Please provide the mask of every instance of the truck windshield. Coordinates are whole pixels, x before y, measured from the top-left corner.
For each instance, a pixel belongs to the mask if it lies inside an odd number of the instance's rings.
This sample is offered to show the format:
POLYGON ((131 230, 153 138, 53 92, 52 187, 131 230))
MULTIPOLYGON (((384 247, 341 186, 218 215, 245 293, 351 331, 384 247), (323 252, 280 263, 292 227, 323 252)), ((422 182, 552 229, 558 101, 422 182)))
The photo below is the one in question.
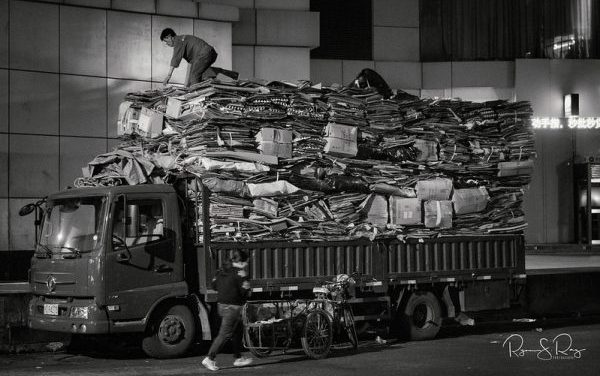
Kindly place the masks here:
POLYGON ((78 257, 82 253, 89 252, 97 248, 102 242, 104 220, 107 200, 105 196, 90 196, 85 197, 58 199, 49 201, 45 215, 37 253, 49 255, 54 254, 61 254, 65 257, 78 257))

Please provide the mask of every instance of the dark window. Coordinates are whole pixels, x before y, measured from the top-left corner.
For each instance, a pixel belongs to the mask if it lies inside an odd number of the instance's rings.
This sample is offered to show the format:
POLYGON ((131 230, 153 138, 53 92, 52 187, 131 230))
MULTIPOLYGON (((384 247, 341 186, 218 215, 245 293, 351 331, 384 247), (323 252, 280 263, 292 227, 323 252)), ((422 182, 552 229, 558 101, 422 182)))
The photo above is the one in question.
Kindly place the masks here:
POLYGON ((311 58, 320 59, 372 60, 372 11, 371 0, 311 0, 310 5, 311 11, 320 12, 320 46, 311 51, 311 58))

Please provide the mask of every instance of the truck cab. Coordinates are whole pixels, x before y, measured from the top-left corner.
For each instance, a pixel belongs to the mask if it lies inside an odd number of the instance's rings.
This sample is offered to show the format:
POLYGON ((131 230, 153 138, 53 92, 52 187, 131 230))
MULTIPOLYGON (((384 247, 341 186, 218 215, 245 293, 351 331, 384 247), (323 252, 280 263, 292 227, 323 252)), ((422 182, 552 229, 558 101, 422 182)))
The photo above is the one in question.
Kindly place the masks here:
MULTIPOLYGON (((176 315, 163 322, 167 312, 181 300, 187 317, 193 310, 186 305, 189 287, 185 279, 181 216, 178 196, 171 185, 145 185, 83 188, 67 190, 48 196, 41 231, 31 265, 30 280, 33 295, 29 309, 30 328, 80 334, 131 332, 144 332, 157 325, 148 336, 171 347, 193 335, 185 322, 176 315), (159 330, 163 330, 163 338, 156 337, 159 330)), ((158 345, 150 343, 145 347, 158 345)))

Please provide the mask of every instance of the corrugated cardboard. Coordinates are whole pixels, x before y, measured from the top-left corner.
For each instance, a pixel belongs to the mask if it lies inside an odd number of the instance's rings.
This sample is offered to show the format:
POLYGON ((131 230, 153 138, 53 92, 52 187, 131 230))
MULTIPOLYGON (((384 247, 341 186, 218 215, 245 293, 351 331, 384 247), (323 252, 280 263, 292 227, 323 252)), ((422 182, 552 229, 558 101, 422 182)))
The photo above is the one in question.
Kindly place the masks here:
POLYGON ((379 226, 383 226, 387 225, 388 221, 388 202, 385 196, 372 194, 367 205, 367 220, 372 224, 379 226))
POLYGON ((133 103, 129 101, 123 101, 119 106, 119 112, 117 124, 117 135, 119 136, 132 134, 137 132, 138 126, 138 122, 140 113, 139 109, 132 107, 133 103))
POLYGON ((138 123, 138 130, 140 135, 147 137, 154 138, 160 136, 162 132, 163 126, 164 117, 163 113, 147 108, 143 107, 140 112, 138 123))
POLYGON ((262 154, 270 155, 275 156, 282 158, 292 158, 292 143, 278 143, 270 141, 263 141, 258 147, 262 154))
POLYGON ((266 213, 276 217, 278 212, 278 204, 276 201, 266 198, 261 198, 253 200, 254 207, 259 210, 266 213))
POLYGON ((428 161, 438 161, 438 142, 430 140, 416 139, 414 145, 419 151, 415 161, 421 162, 428 161))
POLYGON ((533 171, 534 164, 534 160, 525 160, 521 161, 498 162, 498 177, 514 176, 521 175, 531 175, 533 171))
POLYGON ((293 135, 291 131, 283 129, 271 128, 262 128, 260 132, 256 136, 256 141, 260 143, 260 142, 269 141, 279 143, 292 143, 293 135))
POLYGON ((432 200, 424 202, 424 223, 427 228, 439 228, 443 229, 452 227, 452 217, 453 215, 452 202, 448 200, 432 200))
POLYGON ((455 213, 458 215, 463 214, 474 213, 484 211, 489 200, 489 195, 485 187, 481 187, 477 188, 455 189, 452 196, 452 200, 455 213))
POLYGON ((351 157, 356 156, 358 150, 357 147, 357 137, 358 131, 357 127, 344 125, 335 123, 328 123, 325 129, 325 139, 327 143, 324 148, 324 152, 332 155, 344 157, 351 157))
POLYGON ((452 190, 452 180, 445 178, 434 178, 436 179, 424 180, 418 181, 416 185, 417 197, 424 201, 429 200, 449 200, 452 190))
POLYGON ((422 201, 417 198, 404 198, 396 196, 391 196, 389 199, 389 203, 390 223, 397 225, 417 225, 422 224, 422 201))
POLYGON ((181 120, 202 119, 204 115, 204 109, 201 104, 205 98, 201 97, 193 98, 189 100, 184 97, 169 97, 167 102, 167 106, 165 114, 169 117, 181 120))

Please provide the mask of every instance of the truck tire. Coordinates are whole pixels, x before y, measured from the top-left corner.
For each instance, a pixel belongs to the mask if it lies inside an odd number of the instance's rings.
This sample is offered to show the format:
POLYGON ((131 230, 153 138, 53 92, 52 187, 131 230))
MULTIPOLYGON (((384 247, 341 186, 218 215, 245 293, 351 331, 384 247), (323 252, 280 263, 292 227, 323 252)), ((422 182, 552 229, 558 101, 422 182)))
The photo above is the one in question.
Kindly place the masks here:
POLYGON ((188 307, 184 305, 175 305, 162 313, 154 317, 145 336, 142 341, 142 347, 144 352, 149 356, 155 358, 175 358, 184 355, 190 348, 193 344, 196 330, 196 325, 194 317, 192 313, 188 307))
POLYGON ((403 311, 399 313, 399 322, 402 333, 406 338, 416 341, 432 339, 435 338, 440 329, 442 321, 441 313, 441 309, 439 301, 433 293, 429 292, 414 292, 408 299, 403 311))

